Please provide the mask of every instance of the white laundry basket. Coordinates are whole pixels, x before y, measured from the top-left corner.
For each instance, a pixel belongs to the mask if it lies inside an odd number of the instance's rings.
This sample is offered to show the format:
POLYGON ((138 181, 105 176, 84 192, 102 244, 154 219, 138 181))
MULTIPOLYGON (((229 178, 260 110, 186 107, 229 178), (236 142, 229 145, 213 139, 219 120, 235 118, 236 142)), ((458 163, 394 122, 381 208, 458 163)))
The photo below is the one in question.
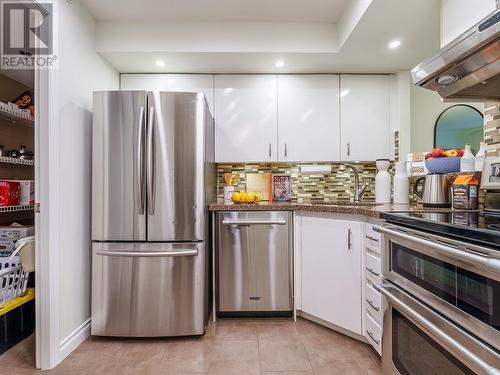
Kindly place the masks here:
POLYGON ((29 273, 35 271, 35 236, 31 236, 19 239, 16 243, 14 252, 12 253, 11 258, 12 260, 15 256, 19 255, 22 266, 24 271, 29 273))
POLYGON ((29 273, 23 270, 20 259, 18 256, 13 258, 9 257, 0 257, 0 305, 25 293, 27 286, 29 273))

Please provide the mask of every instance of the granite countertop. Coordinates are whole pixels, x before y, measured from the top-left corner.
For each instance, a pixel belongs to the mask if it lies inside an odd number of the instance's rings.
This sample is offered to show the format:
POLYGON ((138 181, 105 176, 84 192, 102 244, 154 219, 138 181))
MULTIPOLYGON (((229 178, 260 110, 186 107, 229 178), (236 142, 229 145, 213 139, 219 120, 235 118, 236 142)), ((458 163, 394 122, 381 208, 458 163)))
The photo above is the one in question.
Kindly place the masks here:
POLYGON ((209 210, 214 211, 248 211, 271 210, 299 211, 320 212, 346 214, 363 215, 378 218, 381 213, 390 212, 446 212, 451 209, 435 209, 423 208, 421 204, 390 204, 376 205, 372 202, 363 202, 359 205, 346 203, 335 203, 331 202, 319 203, 305 203, 283 202, 273 202, 275 203, 262 202, 250 204, 240 204, 226 205, 221 202, 209 204, 209 210))

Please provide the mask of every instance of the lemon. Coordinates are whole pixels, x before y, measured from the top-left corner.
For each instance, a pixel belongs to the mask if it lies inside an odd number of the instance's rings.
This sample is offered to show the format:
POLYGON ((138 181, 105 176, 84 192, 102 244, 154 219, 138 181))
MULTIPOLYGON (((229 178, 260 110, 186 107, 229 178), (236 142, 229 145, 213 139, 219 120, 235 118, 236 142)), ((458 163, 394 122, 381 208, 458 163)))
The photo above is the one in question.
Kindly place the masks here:
POLYGON ((239 192, 234 192, 231 197, 231 198, 234 203, 240 203, 241 201, 241 193, 239 192))
POLYGON ((256 202, 260 202, 262 199, 262 193, 260 192, 255 192, 255 200, 256 202))

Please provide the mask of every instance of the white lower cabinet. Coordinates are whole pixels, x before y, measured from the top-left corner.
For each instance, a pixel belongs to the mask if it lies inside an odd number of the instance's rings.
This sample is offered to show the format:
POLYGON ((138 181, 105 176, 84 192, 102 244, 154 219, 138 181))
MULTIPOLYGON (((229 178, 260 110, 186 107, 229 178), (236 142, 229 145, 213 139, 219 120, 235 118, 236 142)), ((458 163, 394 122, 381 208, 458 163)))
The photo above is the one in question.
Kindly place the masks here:
POLYGON ((354 333, 362 335, 362 270, 361 266, 363 223, 331 218, 327 215, 323 216, 309 216, 303 215, 301 219, 300 231, 301 271, 301 310, 306 313, 354 333))
POLYGON ((383 297, 373 286, 374 283, 381 283, 382 262, 381 261, 382 239, 380 233, 374 231, 373 227, 378 224, 365 223, 365 236, 363 256, 363 262, 365 267, 364 272, 364 310, 363 316, 364 322, 364 335, 367 340, 379 354, 381 354, 382 344, 381 346, 384 307, 383 297))

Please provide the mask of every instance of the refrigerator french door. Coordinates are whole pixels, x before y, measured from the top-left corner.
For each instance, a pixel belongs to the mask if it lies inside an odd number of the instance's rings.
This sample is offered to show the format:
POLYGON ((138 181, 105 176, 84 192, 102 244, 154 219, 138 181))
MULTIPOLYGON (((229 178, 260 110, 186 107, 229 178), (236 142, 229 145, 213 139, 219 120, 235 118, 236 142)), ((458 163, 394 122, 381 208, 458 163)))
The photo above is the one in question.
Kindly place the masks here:
POLYGON ((213 142, 213 121, 203 94, 135 91, 94 92, 93 132, 92 237, 93 241, 92 280, 92 334, 106 336, 145 337, 190 335, 203 334, 209 311, 208 279, 210 254, 206 202, 215 196, 213 142))

